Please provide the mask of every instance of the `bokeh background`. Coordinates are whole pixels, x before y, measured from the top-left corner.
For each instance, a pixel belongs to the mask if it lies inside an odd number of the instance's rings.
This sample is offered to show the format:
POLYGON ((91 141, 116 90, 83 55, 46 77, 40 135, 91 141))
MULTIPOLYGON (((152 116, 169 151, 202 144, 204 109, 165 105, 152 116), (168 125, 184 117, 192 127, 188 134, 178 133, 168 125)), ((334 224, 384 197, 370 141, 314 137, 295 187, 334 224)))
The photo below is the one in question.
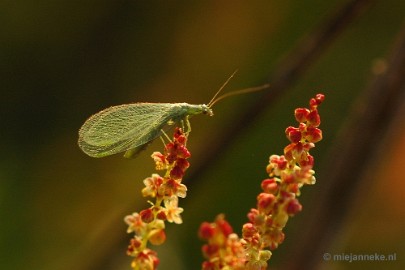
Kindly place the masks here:
MULTIPOLYGON (((108 106, 140 101, 206 103, 235 69, 240 71, 227 87, 227 91, 261 84, 272 75, 288 53, 306 35, 318 27, 348 1, 295 0, 285 1, 141 1, 129 0, 107 1, 4 1, 0 2, 0 125, 0 269, 130 269, 131 258, 125 255, 128 239, 123 217, 146 206, 145 199, 140 196, 142 180, 155 170, 149 155, 162 147, 159 139, 135 160, 128 160, 119 155, 98 159, 87 157, 77 146, 77 131, 88 116, 108 106)), ((220 153, 212 153, 210 144, 231 128, 240 115, 258 97, 258 93, 230 98, 215 105, 215 117, 197 116, 193 118, 189 147, 192 153, 189 184, 188 196, 179 203, 185 210, 182 225, 168 225, 167 242, 157 249, 161 259, 160 269, 199 269, 202 260, 197 230, 201 222, 213 220, 217 214, 224 212, 238 234, 250 208, 254 206, 269 154, 281 154, 287 141, 284 135, 284 128, 294 124, 293 108, 306 106, 309 98, 321 91, 327 99, 320 109, 323 121, 324 139, 313 152, 316 160, 315 170, 322 170, 339 134, 349 119, 353 106, 372 78, 381 68, 403 23, 405 11, 405 1, 375 1, 342 32, 314 63, 309 64, 304 74, 244 130, 236 134, 232 144, 220 153), (209 157, 209 163, 199 175, 191 173, 203 157, 209 157)), ((405 130, 399 121, 395 132, 391 133, 367 177, 351 202, 347 217, 325 252, 365 254, 369 253, 396 254, 396 262, 325 262, 319 257, 320 269, 403 269, 405 254, 404 166, 405 130)), ((329 177, 322 177, 317 185, 305 188, 300 199, 305 209, 287 224, 285 242, 272 254, 271 269, 283 269, 300 234, 306 234, 305 219, 322 191, 322 181, 327 182, 329 177)))

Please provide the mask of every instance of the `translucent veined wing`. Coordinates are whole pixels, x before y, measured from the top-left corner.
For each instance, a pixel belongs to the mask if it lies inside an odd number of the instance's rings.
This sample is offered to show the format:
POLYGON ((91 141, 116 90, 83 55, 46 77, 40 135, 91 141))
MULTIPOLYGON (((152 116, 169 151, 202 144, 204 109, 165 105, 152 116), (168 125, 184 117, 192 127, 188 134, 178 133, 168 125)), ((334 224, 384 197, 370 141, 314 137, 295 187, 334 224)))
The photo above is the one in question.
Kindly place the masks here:
POLYGON ((102 157, 122 152, 143 146, 145 144, 159 136, 161 134, 161 130, 170 120, 177 121, 185 116, 185 111, 180 109, 183 104, 179 103, 134 103, 110 107, 90 117, 83 125, 79 131, 79 138, 78 142, 81 149, 90 156, 95 157, 102 157))

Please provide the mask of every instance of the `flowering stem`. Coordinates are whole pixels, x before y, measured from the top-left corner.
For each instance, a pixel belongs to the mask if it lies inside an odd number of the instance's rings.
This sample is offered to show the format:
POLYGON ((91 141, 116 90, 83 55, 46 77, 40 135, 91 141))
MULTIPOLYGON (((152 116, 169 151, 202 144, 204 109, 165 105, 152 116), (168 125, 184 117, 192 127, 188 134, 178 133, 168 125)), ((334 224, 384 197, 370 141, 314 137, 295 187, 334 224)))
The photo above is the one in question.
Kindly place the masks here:
POLYGON ((190 152, 186 149, 187 135, 180 128, 176 128, 174 133, 173 140, 166 144, 164 154, 157 152, 152 153, 152 157, 155 162, 157 170, 164 170, 166 171, 163 177, 157 174, 153 174, 144 180, 145 187, 142 191, 142 196, 155 198, 155 202, 150 202, 151 206, 139 212, 134 213, 125 217, 124 221, 128 224, 128 233, 134 233, 134 237, 130 241, 127 252, 128 255, 134 258, 131 265, 134 270, 156 270, 159 262, 156 252, 147 247, 148 243, 155 245, 160 245, 164 243, 166 238, 165 229, 165 221, 172 222, 179 224, 182 223, 181 214, 184 210, 178 206, 178 197, 184 198, 186 195, 187 187, 181 183, 183 175, 189 166, 187 159, 191 156, 190 152))
POLYGON ((271 155, 266 170, 270 178, 263 180, 261 184, 262 191, 257 197, 257 207, 251 209, 248 215, 249 222, 243 225, 241 240, 233 232, 232 228, 222 215, 218 216, 214 223, 203 223, 200 228, 200 237, 208 241, 203 247, 203 252, 206 259, 202 266, 202 270, 225 269, 266 269, 268 261, 272 254, 270 250, 275 250, 284 239, 283 229, 290 217, 301 211, 302 207, 298 200, 300 193, 300 188, 305 185, 311 185, 315 183, 314 170, 313 172, 314 158, 308 153, 322 138, 322 132, 318 127, 321 121, 317 108, 324 100, 324 95, 319 94, 310 100, 310 108, 299 108, 295 110, 295 118, 299 123, 298 127, 288 127, 285 132, 290 142, 284 149, 284 155, 271 155))

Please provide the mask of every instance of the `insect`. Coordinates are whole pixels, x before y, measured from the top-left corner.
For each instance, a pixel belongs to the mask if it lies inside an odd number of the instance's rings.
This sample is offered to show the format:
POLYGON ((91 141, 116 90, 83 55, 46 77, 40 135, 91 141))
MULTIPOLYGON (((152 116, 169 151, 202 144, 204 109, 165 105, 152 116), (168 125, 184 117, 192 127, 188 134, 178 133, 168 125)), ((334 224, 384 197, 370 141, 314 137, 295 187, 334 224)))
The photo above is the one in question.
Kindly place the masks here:
POLYGON ((191 127, 187 119, 192 115, 203 114, 213 116, 212 106, 221 99, 233 95, 261 90, 268 87, 268 84, 262 86, 244 89, 228 93, 216 98, 236 72, 236 70, 221 87, 208 104, 195 105, 186 103, 136 103, 113 106, 103 110, 95 114, 85 121, 79 131, 78 145, 88 156, 99 158, 126 151, 124 157, 132 157, 147 146, 152 141, 156 138, 162 135, 164 127, 169 124, 185 121, 187 127, 191 127))

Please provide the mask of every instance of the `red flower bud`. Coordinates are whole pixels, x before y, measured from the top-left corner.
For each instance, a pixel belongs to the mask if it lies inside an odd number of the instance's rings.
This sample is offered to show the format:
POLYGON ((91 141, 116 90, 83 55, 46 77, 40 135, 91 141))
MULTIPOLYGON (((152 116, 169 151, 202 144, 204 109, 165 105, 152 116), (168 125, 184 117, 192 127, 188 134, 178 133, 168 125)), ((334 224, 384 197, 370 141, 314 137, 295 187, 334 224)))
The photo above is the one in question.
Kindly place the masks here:
POLYGON ((165 211, 161 210, 163 211, 159 211, 157 215, 157 219, 164 220, 168 219, 167 218, 167 216, 165 212, 165 211))
POLYGON ((322 141, 322 131, 320 129, 313 127, 308 127, 306 132, 305 137, 309 142, 315 143, 320 141, 321 139, 322 141))
POLYGON ((245 223, 243 226, 242 231, 242 237, 245 238, 249 238, 253 237, 256 232, 257 234, 257 230, 253 224, 249 223, 245 223))
POLYGON ((248 218, 250 222, 256 224, 257 222, 257 220, 260 215, 257 209, 253 208, 252 207, 250 211, 247 215, 248 218))
POLYGON ((307 167, 307 166, 312 168, 314 165, 314 160, 313 156, 312 156, 308 154, 307 157, 307 159, 305 160, 301 160, 299 161, 299 165, 302 167, 307 167))
POLYGON ((152 230, 149 234, 149 241, 154 245, 160 245, 164 243, 166 239, 166 235, 164 229, 155 229, 157 230, 152 230))
POLYGON ((264 213, 267 215, 271 213, 272 212, 274 201, 275 203, 276 198, 273 194, 265 193, 260 193, 257 197, 257 207, 259 211, 264 213))
POLYGON ((287 137, 291 142, 296 143, 300 141, 302 136, 301 137, 301 133, 299 129, 291 126, 285 130, 287 137))
POLYGON ((315 108, 323 102, 325 97, 323 94, 317 94, 315 97, 315 98, 310 99, 310 104, 311 108, 315 108))
POLYGON ((317 101, 317 105, 320 105, 324 100, 325 96, 322 94, 316 94, 315 99, 317 101))
POLYGON ((231 225, 224 219, 222 218, 220 218, 216 220, 216 224, 220 230, 226 237, 231 234, 233 233, 233 229, 231 225))
POLYGON ((294 215, 302 210, 302 206, 297 199, 292 199, 287 202, 285 209, 287 213, 289 216, 293 216, 294 215))
POLYGON ((149 209, 142 210, 140 213, 141 218, 143 222, 148 223, 152 222, 154 220, 154 216, 153 212, 151 208, 147 208, 149 209))
POLYGON ((298 122, 305 122, 307 121, 307 117, 310 112, 307 108, 296 108, 294 114, 295 112, 295 117, 298 122))
POLYGON ((319 126, 321 122, 320 117, 317 110, 316 109, 312 111, 311 111, 307 117, 308 121, 309 124, 315 127, 319 126))
POLYGON ((192 155, 191 154, 188 150, 184 145, 178 145, 177 153, 180 158, 188 158, 192 155))
POLYGON ((203 254, 208 258, 215 255, 218 251, 219 250, 219 246, 217 245, 212 245, 214 244, 209 245, 207 244, 203 246, 202 249, 203 254))
POLYGON ((199 237, 206 240, 210 239, 215 233, 215 229, 211 224, 207 222, 203 222, 200 226, 199 231, 199 237))
POLYGON ((184 170, 180 167, 176 165, 170 172, 170 177, 172 177, 174 179, 181 179, 184 175, 184 170))
POLYGON ((275 179, 273 178, 269 178, 271 179, 266 179, 262 181, 261 186, 264 192, 268 193, 275 194, 278 188, 278 185, 275 179))
POLYGON ((186 170, 190 165, 190 164, 186 159, 182 158, 178 158, 176 164, 176 166, 180 167, 182 170, 186 170))

